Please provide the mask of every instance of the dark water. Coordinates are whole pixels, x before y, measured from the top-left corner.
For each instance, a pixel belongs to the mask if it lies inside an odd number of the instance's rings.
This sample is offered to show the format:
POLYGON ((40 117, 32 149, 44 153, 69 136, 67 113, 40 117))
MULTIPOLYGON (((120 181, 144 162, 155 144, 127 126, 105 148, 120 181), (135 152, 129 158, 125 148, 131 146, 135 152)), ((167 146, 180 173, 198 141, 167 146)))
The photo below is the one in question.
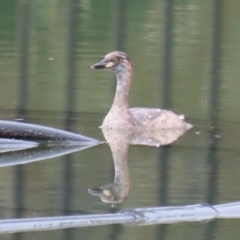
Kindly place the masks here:
MULTIPOLYGON (((129 147, 128 165, 130 176, 130 188, 128 196, 114 208, 88 193, 89 188, 101 186, 113 182, 114 174, 113 161, 109 146, 105 144, 65 156, 23 165, 0 168, 0 219, 20 217, 51 216, 84 213, 104 213, 113 212, 126 208, 171 205, 185 205, 205 202, 211 204, 239 201, 240 161, 239 141, 240 137, 240 114, 239 110, 240 76, 240 27, 239 22, 240 1, 214 0, 136 1, 58 0, 52 1, 41 0, 24 1, 9 0, 0 2, 0 118, 7 120, 22 118, 27 122, 60 128, 103 140, 103 135, 98 127, 110 107, 114 95, 115 85, 114 75, 104 72, 97 72, 90 69, 91 65, 102 58, 106 53, 116 49, 123 50, 129 54, 135 71, 130 100, 131 106, 154 107, 164 107, 186 115, 188 119, 195 127, 169 146, 160 148, 144 146, 133 146, 129 147)), ((120 225, 29 233, 2 235, 0 239, 162 239, 239 239, 239 220, 217 220, 209 223, 191 223, 131 228, 127 228, 120 225)))

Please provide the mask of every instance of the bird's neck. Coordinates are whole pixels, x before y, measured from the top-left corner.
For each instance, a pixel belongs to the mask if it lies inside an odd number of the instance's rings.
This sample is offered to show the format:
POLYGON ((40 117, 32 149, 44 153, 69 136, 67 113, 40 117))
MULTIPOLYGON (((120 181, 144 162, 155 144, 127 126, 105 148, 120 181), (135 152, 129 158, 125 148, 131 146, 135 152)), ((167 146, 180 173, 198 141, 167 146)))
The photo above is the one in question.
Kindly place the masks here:
POLYGON ((130 111, 127 109, 129 108, 128 99, 129 92, 132 78, 132 73, 127 71, 128 72, 121 72, 116 74, 117 78, 117 84, 116 91, 113 103, 111 110, 120 110, 121 112, 128 111, 126 112, 130 111))

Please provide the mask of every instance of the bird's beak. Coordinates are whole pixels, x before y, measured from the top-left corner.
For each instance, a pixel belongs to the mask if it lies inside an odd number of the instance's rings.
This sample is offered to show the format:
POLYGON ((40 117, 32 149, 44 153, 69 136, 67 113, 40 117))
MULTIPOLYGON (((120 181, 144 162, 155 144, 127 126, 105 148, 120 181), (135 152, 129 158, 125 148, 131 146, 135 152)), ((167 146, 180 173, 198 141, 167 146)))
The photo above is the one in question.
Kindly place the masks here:
POLYGON ((105 189, 97 188, 95 189, 91 188, 93 189, 88 189, 88 191, 90 194, 100 196, 98 195, 103 195, 108 197, 111 196, 111 192, 109 190, 105 189))
POLYGON ((103 190, 99 188, 94 189, 92 188, 93 189, 88 189, 88 192, 93 195, 97 195, 97 196, 102 194, 103 192, 103 190))
POLYGON ((105 61, 103 60, 99 62, 94 64, 94 65, 91 66, 92 69, 107 69, 113 66, 113 62, 109 61, 105 61))

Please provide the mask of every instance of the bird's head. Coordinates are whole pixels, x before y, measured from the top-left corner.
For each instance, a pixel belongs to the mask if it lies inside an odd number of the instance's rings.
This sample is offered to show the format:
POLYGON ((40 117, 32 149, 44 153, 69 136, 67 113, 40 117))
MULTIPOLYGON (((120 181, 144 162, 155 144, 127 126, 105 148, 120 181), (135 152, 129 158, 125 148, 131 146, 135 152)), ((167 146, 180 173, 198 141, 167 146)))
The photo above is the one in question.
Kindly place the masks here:
POLYGON ((132 72, 132 68, 131 63, 129 57, 126 53, 118 51, 113 51, 115 52, 108 53, 103 59, 103 60, 91 66, 92 69, 103 69, 111 71, 117 74, 128 71, 132 72))

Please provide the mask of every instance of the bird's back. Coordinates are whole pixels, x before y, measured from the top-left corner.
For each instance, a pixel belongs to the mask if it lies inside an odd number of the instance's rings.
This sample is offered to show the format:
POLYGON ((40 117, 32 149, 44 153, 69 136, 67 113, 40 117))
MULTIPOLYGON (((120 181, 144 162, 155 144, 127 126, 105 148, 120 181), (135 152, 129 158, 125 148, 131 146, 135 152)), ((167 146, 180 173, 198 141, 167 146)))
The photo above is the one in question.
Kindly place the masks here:
POLYGON ((152 108, 130 108, 130 113, 134 119, 135 124, 141 128, 150 129, 168 129, 181 128, 190 129, 192 126, 184 121, 184 116, 182 115, 178 115, 169 110, 156 109, 152 108))

